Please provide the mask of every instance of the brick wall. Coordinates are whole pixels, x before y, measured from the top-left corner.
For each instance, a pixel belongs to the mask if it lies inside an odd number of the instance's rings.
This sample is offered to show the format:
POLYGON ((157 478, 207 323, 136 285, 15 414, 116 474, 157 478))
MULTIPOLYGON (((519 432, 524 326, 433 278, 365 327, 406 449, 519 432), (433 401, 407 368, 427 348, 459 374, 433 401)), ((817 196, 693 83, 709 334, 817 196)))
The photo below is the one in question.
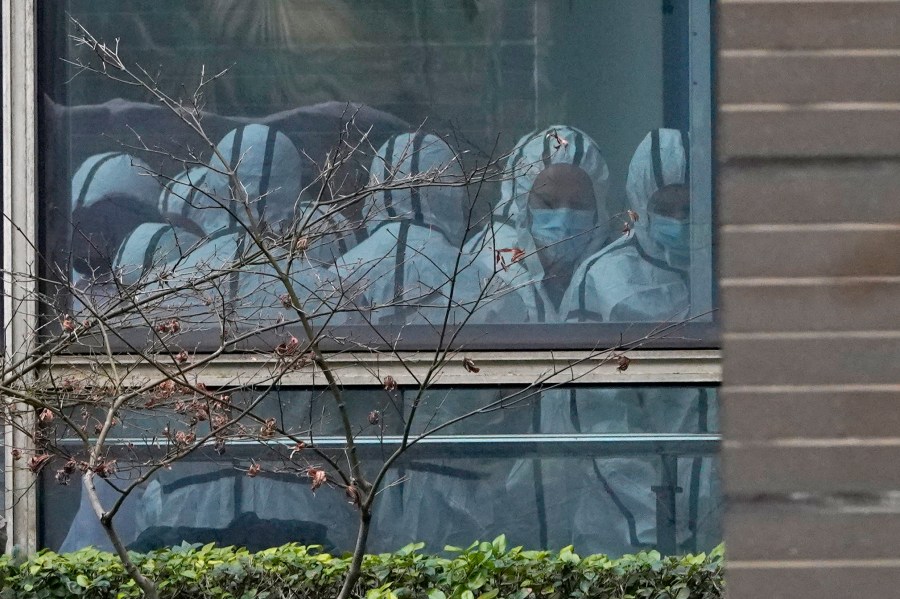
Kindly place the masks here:
POLYGON ((900 146, 900 2, 720 0, 718 14, 718 132, 720 232, 724 339, 724 463, 728 510, 726 524, 729 599, 764 598, 900 597, 900 412, 900 146))

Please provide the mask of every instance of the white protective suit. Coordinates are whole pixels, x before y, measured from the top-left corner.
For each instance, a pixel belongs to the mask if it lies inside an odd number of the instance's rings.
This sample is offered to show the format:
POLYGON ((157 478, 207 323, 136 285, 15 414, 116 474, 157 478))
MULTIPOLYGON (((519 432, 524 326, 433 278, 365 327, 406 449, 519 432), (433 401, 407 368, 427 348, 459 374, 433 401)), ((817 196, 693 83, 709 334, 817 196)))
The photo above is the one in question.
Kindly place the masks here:
POLYGON ((367 226, 371 235, 338 260, 336 271, 345 287, 352 286, 365 294, 372 305, 373 323, 398 325, 425 324, 441 327, 449 305, 450 312, 449 325, 461 324, 474 309, 470 322, 512 322, 523 306, 518 298, 500 285, 494 274, 493 264, 460 251, 465 226, 467 195, 464 187, 451 185, 462 181, 462 172, 452 149, 441 138, 420 132, 394 136, 380 148, 371 168, 371 185, 380 185, 387 181, 392 188, 376 192, 367 226), (434 184, 403 188, 403 180, 423 173, 433 173, 434 184), (490 301, 478 299, 485 293, 490 301))
POLYGON ((239 222, 248 223, 247 207, 240 205, 225 173, 226 168, 219 156, 228 161, 228 167, 237 169, 237 176, 246 192, 252 216, 256 222, 266 222, 271 225, 286 220, 292 220, 302 186, 300 176, 301 156, 287 136, 268 126, 250 124, 230 131, 217 145, 217 152, 210 161, 210 170, 204 181, 209 190, 209 195, 198 193, 186 215, 199 224, 208 235, 227 230, 234 232, 238 230, 239 222))
MULTIPOLYGON (((715 515, 721 504, 715 461, 711 458, 684 457, 677 460, 677 474, 672 476, 659 455, 621 456, 590 459, 572 458, 524 461, 509 480, 520 488, 533 487, 534 510, 545 523, 536 544, 550 543, 551 548, 573 543, 579 551, 621 554, 659 545, 667 534, 674 539, 675 550, 709 550, 720 538, 715 515), (668 522, 663 530, 657 530, 657 494, 673 483, 681 490, 675 489, 675 522, 668 522)), ((716 409, 706 390, 691 388, 581 388, 564 391, 554 390, 542 396, 539 424, 534 429, 544 433, 703 433, 714 427, 716 409)), ((583 263, 577 271, 563 301, 563 310, 572 319, 591 319, 591 311, 597 310, 597 300, 613 289, 616 299, 655 298, 646 288, 633 295, 624 284, 636 278, 653 283, 669 280, 670 269, 656 275, 654 263, 644 261, 638 242, 649 239, 645 228, 647 202, 658 186, 685 182, 686 159, 679 131, 664 130, 650 135, 639 147, 629 173, 628 188, 631 207, 642 217, 630 239, 616 241, 583 263), (586 287, 584 273, 601 264, 608 255, 614 257, 616 270, 599 274, 586 287), (614 277, 621 274, 621 285, 614 277)), ((608 310, 597 319, 610 321, 608 310)), ((624 305, 612 314, 623 314, 624 305)), ((682 290, 682 276, 676 275, 682 290)))
POLYGON ((128 232, 142 222, 159 221, 159 215, 155 207, 155 202, 160 186, 156 179, 149 174, 149 166, 139 159, 122 152, 110 152, 92 156, 85 160, 74 173, 71 186, 72 250, 71 258, 75 272, 91 281, 109 272, 114 253, 128 232))
POLYGON ((564 125, 555 125, 541 130, 534 130, 520 139, 509 156, 505 168, 505 176, 501 184, 501 197, 493 212, 492 222, 466 240, 466 252, 483 252, 493 259, 495 249, 514 248, 518 242, 516 220, 521 205, 515 199, 521 195, 526 201, 536 176, 549 164, 566 163, 581 167, 590 174, 595 182, 595 195, 606 198, 608 183, 608 170, 599 149, 590 137, 578 129, 564 125), (564 146, 551 135, 547 135, 552 131, 569 144, 564 146), (556 145, 562 146, 557 150, 556 145))
MULTIPOLYGON (((557 305, 546 292, 545 285, 553 283, 545 281, 545 275, 530 228, 529 194, 538 175, 551 164, 570 164, 584 170, 592 182, 596 206, 595 226, 584 255, 590 255, 605 244, 609 235, 610 217, 606 203, 608 191, 609 170, 597 144, 585 133, 575 128, 563 125, 556 125, 525 137, 510 159, 509 170, 515 175, 503 184, 501 201, 497 211, 508 216, 495 216, 495 244, 490 240, 491 233, 485 232, 475 249, 487 258, 495 259, 495 248, 513 247, 526 251, 526 257, 517 263, 508 265, 502 276, 511 284, 517 287, 526 305, 527 316, 521 320, 532 323, 561 321, 557 305), (515 238, 509 239, 509 225, 514 226, 515 238)), ((509 264, 511 255, 504 254, 504 259, 509 264)))
MULTIPOLYGON (((352 228, 336 210, 320 206, 310 215, 310 204, 301 196, 304 184, 301 180, 302 157, 286 135, 267 126, 252 124, 232 130, 217 145, 218 153, 227 160, 232 168, 237 164, 237 175, 248 195, 254 221, 266 224, 278 234, 303 225, 301 236, 308 237, 309 245, 306 255, 311 261, 324 266, 331 265, 335 259, 355 244, 352 228)), ((245 208, 236 202, 228 178, 222 174, 226 169, 218 155, 214 155, 201 189, 209 193, 194 194, 189 200, 191 207, 184 215, 197 222, 209 235, 222 230, 237 231, 242 223, 250 223, 245 208)))
MULTIPOLYGON (((714 457, 685 456, 677 459, 677 472, 667 477, 662 456, 665 449, 651 443, 645 446, 647 454, 602 456, 603 446, 599 446, 597 457, 587 458, 577 453, 566 457, 520 460, 506 482, 511 511, 525 515, 508 527, 511 542, 533 548, 559 549, 572 543, 579 553, 605 553, 615 556, 658 547, 667 534, 674 537, 676 551, 707 551, 721 541, 719 526, 722 503, 718 480, 718 468, 714 457), (675 483, 675 521, 667 521, 662 531, 657 528, 658 493, 670 490, 675 483)), ((704 433, 714 431, 717 412, 714 396, 709 390, 693 388, 586 388, 555 390, 543 394, 535 430, 547 434, 585 434, 704 433)))
POLYGON ((683 320, 688 315, 690 303, 688 273, 667 263, 664 249, 649 237, 647 205, 654 192, 667 185, 687 183, 687 157, 685 141, 679 130, 657 129, 648 134, 637 148, 631 162, 626 183, 626 191, 630 206, 639 216, 631 234, 617 240, 585 260, 576 271, 562 304, 564 320, 579 322, 667 322, 683 320))

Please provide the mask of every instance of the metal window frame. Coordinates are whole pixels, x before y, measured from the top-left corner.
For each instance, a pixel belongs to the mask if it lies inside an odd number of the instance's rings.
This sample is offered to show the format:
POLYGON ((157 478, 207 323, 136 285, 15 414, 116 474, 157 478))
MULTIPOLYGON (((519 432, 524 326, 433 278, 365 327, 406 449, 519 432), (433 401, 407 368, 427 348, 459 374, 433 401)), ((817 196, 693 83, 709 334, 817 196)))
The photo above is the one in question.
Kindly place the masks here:
MULTIPOLYGON (((33 283, 12 285, 8 272, 34 272, 38 258, 33 241, 37 239, 38 205, 37 94, 37 21, 35 0, 0 0, 2 27, 3 205, 4 209, 3 238, 4 283, 9 292, 3 298, 5 352, 24 351, 38 320, 33 300, 33 283)), ((614 361, 597 367, 598 357, 563 371, 555 381, 575 380, 579 383, 608 384, 716 384, 721 382, 721 353, 717 350, 649 350, 628 353, 632 360, 626 371, 619 371, 614 361)), ((690 0, 691 128, 694 141, 691 145, 691 163, 712 165, 711 94, 709 67, 711 58, 710 0, 690 0)), ((466 352, 481 368, 480 374, 466 372, 462 367, 446 369, 437 383, 444 385, 482 385, 530 382, 553 367, 582 361, 590 351, 509 351, 505 352, 466 352)), ((38 492, 34 477, 23 463, 12 461, 9 451, 14 447, 29 449, 28 437, 8 428, 4 432, 7 468, 5 472, 8 548, 17 545, 28 554, 37 550, 38 492)), ((408 382, 397 357, 345 354, 337 357, 343 385, 372 385, 379 373, 390 373, 401 383, 408 382)), ((235 371, 242 370, 252 377, 253 361, 260 356, 228 355, 210 369, 211 383, 233 379, 235 371)), ((712 172, 691 181, 694 197, 712 197, 712 172)), ((411 352, 402 355, 414 371, 426 368, 432 354, 411 352)), ((285 384, 306 385, 320 381, 313 372, 292 373, 285 384)), ((712 281, 711 266, 702 282, 694 283, 694 297, 709 297, 712 281)), ((86 365, 85 359, 74 356, 59 363, 55 368, 76 369, 86 365)), ((710 203, 703 218, 711 233, 712 212, 710 203)), ((710 248, 705 264, 712 265, 710 248)))

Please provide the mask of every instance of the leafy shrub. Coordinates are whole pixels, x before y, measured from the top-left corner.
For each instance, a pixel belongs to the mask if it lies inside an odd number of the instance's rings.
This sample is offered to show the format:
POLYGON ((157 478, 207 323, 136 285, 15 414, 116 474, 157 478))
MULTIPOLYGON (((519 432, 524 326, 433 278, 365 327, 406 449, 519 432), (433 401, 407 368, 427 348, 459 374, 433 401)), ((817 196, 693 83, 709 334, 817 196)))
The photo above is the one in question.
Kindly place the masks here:
MULTIPOLYGON (((492 542, 475 543, 465 549, 448 547, 451 558, 419 553, 424 544, 412 544, 392 554, 368 555, 364 561, 364 572, 357 589, 357 595, 365 599, 496 599, 619 598, 640 599, 715 599, 723 597, 721 548, 706 554, 663 558, 654 551, 612 559, 598 555, 581 558, 568 547, 558 552, 507 549, 503 535, 492 542)), ((253 554, 243 549, 187 545, 133 556, 143 572, 157 582, 162 597, 212 599, 323 599, 336 596, 350 559, 322 553, 319 547, 290 544, 253 554)), ((71 597, 106 599, 140 598, 140 591, 128 577, 116 556, 90 548, 66 554, 43 551, 18 565, 8 556, 0 556, 0 599, 71 597)))

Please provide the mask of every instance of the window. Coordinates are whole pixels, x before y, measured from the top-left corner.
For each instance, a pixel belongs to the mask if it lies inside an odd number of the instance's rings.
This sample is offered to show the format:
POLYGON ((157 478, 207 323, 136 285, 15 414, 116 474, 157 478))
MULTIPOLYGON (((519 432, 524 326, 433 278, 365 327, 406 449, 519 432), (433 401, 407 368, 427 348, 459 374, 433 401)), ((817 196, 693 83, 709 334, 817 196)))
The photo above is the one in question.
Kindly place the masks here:
MULTIPOLYGON (((85 317, 85 305, 108 305, 176 281, 196 293, 175 304, 160 301, 124 325, 113 350, 153 347, 152 331, 172 313, 184 320, 176 342, 199 357, 231 334, 222 363, 210 366, 211 389, 259 368, 251 362, 289 336, 298 322, 280 320, 294 299, 286 299, 230 211, 246 208, 259 238, 293 242, 283 263, 298 264, 293 284, 330 315, 322 343, 341 365, 341 386, 354 403, 360 446, 374 465, 396 439, 380 375, 401 370, 396 348, 420 373, 438 339, 449 283, 459 281, 450 327, 454 349, 474 358, 482 372, 448 373, 426 391, 434 415, 531 389, 533 400, 431 435, 397 466, 376 517, 373 552, 421 539, 434 548, 505 533, 519 544, 621 553, 652 547, 668 552, 708 549, 719 541, 722 499, 719 491, 712 219, 710 5, 707 0, 572 2, 373 0, 367 2, 206 0, 190 5, 172 0, 69 0, 36 5, 39 150, 20 142, 18 151, 38 163, 39 251, 11 241, 19 256, 39 256, 52 306, 42 316, 50 329, 64 313, 85 317), (188 99, 201 73, 229 72, 204 88, 202 124, 215 146, 213 150, 149 92, 81 69, 68 13, 106 42, 119 37, 123 59, 139 65, 176 99, 188 99), (632 364, 574 371, 594 349, 616 345, 633 351, 632 364), (570 372, 568 385, 531 387, 549 368, 570 372), (328 157, 346 159, 326 186, 319 179, 328 157), (492 299, 467 318, 489 279, 492 299), (403 182, 420 174, 431 178, 419 185, 403 182), (380 416, 370 423, 373 400, 380 416)), ((124 506, 128 546, 143 549, 184 540, 265 546, 286 537, 345 550, 352 536, 339 514, 353 510, 340 493, 311 495, 291 462, 292 443, 273 443, 264 456, 258 443, 231 444, 223 457, 208 447, 144 485, 124 506), (267 512, 267 498, 296 490, 303 506, 267 512), (198 491, 210 501, 189 513, 177 504, 198 491), (259 462, 263 474, 249 479, 244 470, 259 462)), ((50 468, 41 474, 38 545, 67 549, 100 539, 77 485, 59 486, 50 468)), ((328 450, 339 442, 324 421, 307 418, 324 389, 314 372, 291 372, 268 396, 283 422, 318 429, 315 440, 328 450)), ((133 448, 153 454, 152 438, 132 418, 111 445, 124 480, 140 467, 133 448)), ((84 368, 97 346, 87 337, 81 349, 53 368, 84 368)), ((410 400, 402 383, 393 400, 402 416, 410 400)), ((23 141, 8 129, 3 144, 23 141)))
MULTIPOLYGON (((580 551, 619 555, 656 547, 667 553, 707 551, 720 542, 722 497, 718 484, 716 391, 708 387, 660 386, 581 386, 541 390, 539 403, 530 400, 538 391, 505 386, 431 387, 423 399, 414 434, 430 431, 449 419, 503 398, 498 408, 436 431, 407 453, 390 472, 375 512, 371 551, 389 551, 423 539, 433 551, 503 532, 513 544, 558 549, 573 543, 580 551)), ((326 488, 311 494, 299 475, 306 470, 306 456, 298 456, 293 441, 263 446, 253 441, 229 446, 223 453, 208 447, 153 478, 124 504, 121 529, 129 548, 143 551, 184 541, 244 544, 256 550, 291 541, 320 544, 333 551, 351 551, 356 535, 356 518, 343 493, 326 488), (251 479, 245 473, 253 463, 263 464, 259 474, 251 479)), ((397 447, 412 403, 402 390, 360 387, 345 391, 360 450, 374 470, 397 447), (379 415, 377 421, 368 416, 374 408, 379 415)), ((285 388, 267 395, 265 414, 289 424, 291 431, 339 460, 344 450, 343 431, 329 395, 316 389, 285 388)), ((70 551, 88 543, 112 549, 79 486, 59 486, 47 468, 43 484, 50 494, 42 515, 43 545, 70 551)), ((110 458, 118 459, 118 476, 126 481, 141 470, 140 452, 156 427, 146 418, 125 418, 110 458)), ((235 410, 252 400, 253 392, 231 400, 235 410)), ((165 452, 167 441, 155 439, 156 451, 165 452)), ((109 500, 117 493, 104 487, 109 500)))
MULTIPOLYGON (((348 299, 367 310, 365 321, 395 330, 410 348, 432 345, 435 324, 454 278, 454 321, 462 321, 485 293, 484 278, 501 279, 512 293, 492 292, 490 303, 474 313, 463 336, 468 345, 486 348, 593 348, 599 339, 618 341, 623 333, 638 340, 665 323, 689 322, 691 334, 658 345, 714 345, 712 264, 708 7, 703 1, 659 2, 422 2, 206 2, 202 10, 172 1, 89 2, 75 0, 40 7, 47 32, 42 38, 43 146, 54 150, 42 159, 46 252, 60 277, 71 276, 82 294, 107 296, 113 275, 121 285, 145 289, 146 272, 209 264, 209 256, 248 250, 217 236, 238 230, 234 184, 221 173, 230 159, 266 232, 299 231, 309 245, 292 267, 312 295, 332 295, 335 276, 344 284, 360 283, 365 296, 348 299), (154 83, 186 103, 200 74, 230 70, 203 90, 203 125, 218 151, 214 152, 146 91, 82 70, 66 13, 88 25, 98 38, 118 38, 130 64, 153 65, 154 83), (344 204, 340 199, 367 184, 401 181, 433 169, 436 185, 380 191, 344 204), (365 138, 326 186, 321 175, 328 153, 359 141, 365 138), (493 159, 501 172, 454 182, 493 159)), ((224 293, 242 323, 264 321, 279 310, 276 293, 224 293)), ((378 339, 349 317, 342 320, 369 344, 378 339)), ((61 298, 60 312, 78 311, 77 299, 61 298)))

